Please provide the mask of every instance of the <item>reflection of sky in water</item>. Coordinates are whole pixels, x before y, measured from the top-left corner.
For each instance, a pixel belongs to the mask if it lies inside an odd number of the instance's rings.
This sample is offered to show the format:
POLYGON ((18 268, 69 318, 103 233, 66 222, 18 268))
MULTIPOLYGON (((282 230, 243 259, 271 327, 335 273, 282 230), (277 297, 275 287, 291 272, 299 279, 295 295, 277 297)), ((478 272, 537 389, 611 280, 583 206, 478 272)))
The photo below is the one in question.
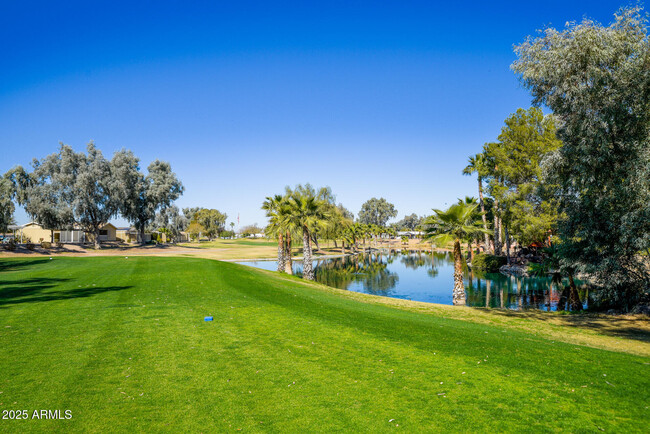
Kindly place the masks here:
MULTIPOLYGON (((353 291, 404 299, 443 304, 452 304, 453 273, 453 260, 449 254, 443 253, 419 252, 402 254, 386 252, 336 258, 314 260, 316 280, 327 285, 353 291)), ((478 275, 465 271, 465 282, 468 305, 511 308, 511 309, 532 308, 547 310, 556 310, 559 297, 556 285, 552 284, 551 278, 517 278, 498 274, 478 275)), ((277 270, 277 261, 247 261, 239 263, 268 270, 277 270)), ((294 272, 301 273, 302 263, 294 260, 294 272)))

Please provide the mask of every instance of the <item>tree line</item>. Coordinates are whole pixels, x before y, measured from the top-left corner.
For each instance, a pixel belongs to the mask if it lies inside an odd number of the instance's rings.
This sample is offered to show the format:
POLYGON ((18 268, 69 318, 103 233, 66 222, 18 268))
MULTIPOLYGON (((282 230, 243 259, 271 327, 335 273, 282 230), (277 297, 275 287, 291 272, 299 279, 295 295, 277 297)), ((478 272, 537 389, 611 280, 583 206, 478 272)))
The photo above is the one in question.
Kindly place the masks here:
POLYGON ((140 161, 131 151, 123 149, 115 153, 109 161, 91 141, 86 148, 86 152, 75 152, 69 145, 61 144, 58 152, 51 154, 40 160, 34 159, 31 172, 19 165, 3 175, 1 192, 2 214, 0 230, 6 231, 8 224, 13 220, 14 202, 24 207, 29 215, 46 229, 70 229, 76 226, 93 235, 95 246, 99 247, 99 230, 112 218, 120 215, 134 224, 144 237, 145 228, 154 220, 157 211, 165 210, 183 193, 184 187, 167 162, 156 160, 148 166, 146 174, 141 171, 140 161))
POLYGON ((573 284, 573 276, 579 273, 586 275, 594 288, 600 305, 627 308, 650 300, 650 45, 647 32, 648 21, 640 5, 621 9, 608 27, 587 19, 579 23, 568 23, 564 31, 548 27, 536 37, 530 37, 515 48, 517 59, 511 67, 533 96, 534 108, 519 110, 507 118, 497 141, 485 144, 481 153, 471 157, 464 173, 477 175, 480 214, 485 246, 497 256, 504 252, 510 262, 511 244, 514 239, 522 246, 536 245, 545 246, 544 257, 545 264, 568 278, 572 287, 571 306, 581 308, 581 302, 573 284), (539 106, 547 107, 552 113, 545 116, 539 106))
POLYGON ((383 237, 396 235, 395 229, 386 227, 388 220, 398 214, 394 206, 383 198, 372 198, 364 203, 360 211, 358 220, 354 222, 354 214, 338 203, 330 187, 315 188, 309 184, 293 187, 286 187, 284 193, 267 197, 262 206, 266 212, 269 222, 265 230, 266 235, 278 239, 278 271, 292 274, 292 239, 302 239, 303 253, 303 279, 314 280, 312 261, 313 246, 320 250, 319 240, 327 239, 334 241, 335 248, 338 248, 337 241, 341 242, 341 251, 345 254, 346 244, 349 250, 356 252, 361 241, 365 246, 366 240, 377 240, 383 237))

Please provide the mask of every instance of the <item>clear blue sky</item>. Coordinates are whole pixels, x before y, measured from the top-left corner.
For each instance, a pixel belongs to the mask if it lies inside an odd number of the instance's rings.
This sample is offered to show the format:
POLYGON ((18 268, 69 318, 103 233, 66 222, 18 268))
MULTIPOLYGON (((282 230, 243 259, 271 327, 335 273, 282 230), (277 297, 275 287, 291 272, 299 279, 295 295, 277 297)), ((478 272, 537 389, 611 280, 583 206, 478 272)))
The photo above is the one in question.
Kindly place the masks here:
MULTIPOLYGON (((56 151, 60 141, 80 150, 92 139, 108 158, 122 146, 135 151, 145 166, 155 158, 169 161, 187 189, 177 205, 216 208, 229 214, 229 222, 241 214, 241 224, 266 222, 260 206, 265 196, 281 192, 285 185, 309 182, 316 186, 330 185, 340 202, 357 214, 365 199, 382 196, 397 206, 399 218, 412 212, 422 215, 475 191, 475 180, 460 174, 468 155, 478 152, 484 142, 496 139, 505 117, 519 107, 529 107, 530 98, 508 67, 514 59, 512 46, 545 25, 563 27, 565 22, 587 16, 607 24, 622 3, 589 1, 501 2, 322 2, 94 2, 36 2, 26 1, 4 2, 0 22, 0 172, 56 151)), ((16 215, 19 224, 28 220, 22 209, 16 215)))

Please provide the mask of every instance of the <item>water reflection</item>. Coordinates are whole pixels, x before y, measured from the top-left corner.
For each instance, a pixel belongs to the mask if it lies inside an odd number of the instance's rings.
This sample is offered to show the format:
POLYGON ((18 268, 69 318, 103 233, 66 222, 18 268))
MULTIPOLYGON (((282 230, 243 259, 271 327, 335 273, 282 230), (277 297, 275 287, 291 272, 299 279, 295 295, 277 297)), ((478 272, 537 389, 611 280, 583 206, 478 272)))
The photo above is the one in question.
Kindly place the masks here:
MULTIPOLYGON (((352 256, 314 260, 315 279, 319 282, 337 288, 391 297, 446 304, 452 304, 453 272, 453 260, 450 254, 445 252, 372 250, 374 251, 352 256)), ((567 301, 560 298, 562 287, 568 283, 549 277, 518 277, 492 273, 485 274, 474 272, 465 268, 465 283, 468 305, 475 307, 554 310, 565 309, 567 301)), ((276 269, 275 261, 252 261, 243 264, 271 270, 276 269)), ((586 288, 581 282, 577 282, 582 300, 588 300, 586 288)), ((301 275, 302 263, 295 261, 294 270, 297 275, 301 275)))
MULTIPOLYGON (((376 295, 391 296, 391 290, 395 288, 399 280, 398 274, 388 270, 388 265, 392 263, 393 257, 380 253, 366 253, 353 256, 342 257, 319 261, 314 265, 315 280, 326 285, 347 290, 354 284, 362 285, 365 292, 376 295)), ((296 272, 297 276, 302 274, 302 265, 297 263, 296 272)))

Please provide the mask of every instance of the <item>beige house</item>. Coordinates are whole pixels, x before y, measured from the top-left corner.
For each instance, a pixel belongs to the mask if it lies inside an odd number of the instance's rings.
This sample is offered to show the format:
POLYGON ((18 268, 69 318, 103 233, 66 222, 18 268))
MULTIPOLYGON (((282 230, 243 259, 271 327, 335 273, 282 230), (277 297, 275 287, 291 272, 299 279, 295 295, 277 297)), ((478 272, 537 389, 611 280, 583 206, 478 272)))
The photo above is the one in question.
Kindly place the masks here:
MULTIPOLYGON (((99 242, 112 242, 116 241, 116 232, 117 228, 113 224, 109 223, 100 228, 99 233, 99 242)), ((88 241, 94 242, 94 234, 87 234, 88 241)))
MULTIPOLYGON (((137 243, 141 242, 141 236, 138 230, 134 227, 123 227, 119 228, 116 228, 116 236, 118 240, 127 243, 137 243)), ((146 232, 145 233, 144 243, 151 241, 151 234, 146 232)))
MULTIPOLYGON (((25 243, 29 242, 34 243, 39 243, 42 241, 51 241, 52 237, 52 231, 43 228, 42 226, 35 222, 29 222, 29 223, 19 226, 15 230, 15 238, 17 242, 21 243, 25 243)), ((59 231, 54 231, 55 235, 59 231)))
MULTIPOLYGON (((14 229, 15 239, 18 243, 28 243, 26 242, 39 243, 42 241, 51 241, 53 234, 54 242, 69 243, 84 243, 93 239, 92 235, 86 233, 82 230, 77 228, 68 230, 52 230, 46 229, 36 222, 31 222, 24 225, 18 226, 14 229)), ((113 224, 109 223, 100 228, 100 241, 116 241, 116 228, 113 224)))

